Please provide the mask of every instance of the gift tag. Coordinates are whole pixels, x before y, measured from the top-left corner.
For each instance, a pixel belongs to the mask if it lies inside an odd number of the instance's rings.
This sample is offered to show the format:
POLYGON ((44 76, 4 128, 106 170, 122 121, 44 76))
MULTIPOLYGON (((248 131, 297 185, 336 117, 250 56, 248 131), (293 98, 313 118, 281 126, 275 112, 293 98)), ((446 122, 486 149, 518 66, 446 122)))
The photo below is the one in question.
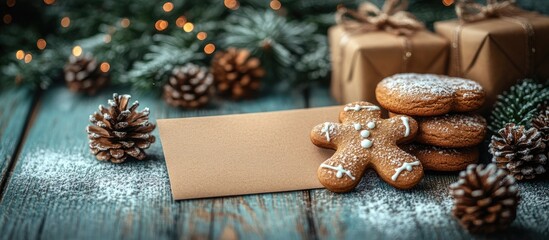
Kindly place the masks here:
POLYGON ((224 196, 323 188, 317 178, 317 170, 320 164, 333 154, 333 150, 319 148, 312 144, 310 138, 311 129, 320 122, 335 122, 342 107, 319 108, 261 113, 174 119, 161 119, 157 121, 168 171, 173 196, 175 200, 224 196))

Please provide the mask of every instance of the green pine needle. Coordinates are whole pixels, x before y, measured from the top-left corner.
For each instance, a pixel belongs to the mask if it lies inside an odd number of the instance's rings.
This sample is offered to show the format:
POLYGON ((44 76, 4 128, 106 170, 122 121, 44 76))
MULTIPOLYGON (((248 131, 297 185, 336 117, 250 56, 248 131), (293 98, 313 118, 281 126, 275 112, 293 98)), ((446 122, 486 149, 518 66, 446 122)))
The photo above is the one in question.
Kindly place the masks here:
POLYGON ((531 119, 537 114, 538 108, 543 102, 549 100, 549 86, 541 84, 529 79, 522 82, 511 87, 509 91, 504 92, 503 94, 498 96, 498 99, 491 114, 489 128, 492 132, 496 133, 508 123, 513 123, 530 127, 531 119))
POLYGON ((230 47, 243 48, 250 50, 253 55, 260 58, 264 67, 269 70, 266 78, 267 82, 272 83, 282 80, 287 80, 292 77, 289 73, 288 69, 293 68, 296 63, 307 53, 309 44, 314 37, 317 26, 312 23, 306 23, 293 21, 289 21, 284 17, 277 15, 274 11, 268 10, 256 10, 249 8, 243 8, 234 13, 228 20, 224 30, 226 31, 221 37, 221 45, 226 48, 230 47))

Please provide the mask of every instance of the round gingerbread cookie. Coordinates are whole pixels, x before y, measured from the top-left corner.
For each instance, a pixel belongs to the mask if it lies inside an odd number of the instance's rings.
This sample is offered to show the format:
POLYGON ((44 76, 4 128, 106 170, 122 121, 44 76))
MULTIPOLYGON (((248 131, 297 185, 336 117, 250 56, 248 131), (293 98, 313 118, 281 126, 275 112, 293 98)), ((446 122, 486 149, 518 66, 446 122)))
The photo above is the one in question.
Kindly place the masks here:
POLYGON ((435 116, 445 114, 451 112, 467 112, 476 110, 480 108, 484 102, 485 93, 480 84, 470 80, 430 74, 410 74, 397 74, 384 79, 377 85, 376 92, 376 97, 380 105, 392 112, 415 116, 435 116))
POLYGON ((480 144, 484 140, 487 130, 487 125, 486 121, 482 116, 474 114, 445 114, 447 115, 432 117, 416 117, 419 127, 418 133, 414 142, 441 147, 452 148, 472 147, 480 144))
POLYGON ((478 147, 460 148, 443 148, 432 146, 417 144, 410 144, 401 146, 402 149, 418 158, 426 170, 441 171, 460 171, 465 169, 470 164, 478 162, 479 156, 479 152, 478 147))

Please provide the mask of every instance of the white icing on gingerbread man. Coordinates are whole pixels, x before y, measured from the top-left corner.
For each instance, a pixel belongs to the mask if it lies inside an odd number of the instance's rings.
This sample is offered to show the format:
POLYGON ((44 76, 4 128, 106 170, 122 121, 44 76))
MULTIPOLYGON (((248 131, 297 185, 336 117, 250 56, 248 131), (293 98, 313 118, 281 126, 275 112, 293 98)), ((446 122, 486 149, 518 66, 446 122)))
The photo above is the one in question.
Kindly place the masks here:
POLYGON ((413 137, 417 131, 417 123, 411 118, 404 116, 395 116, 390 119, 382 119, 379 107, 366 102, 356 102, 345 106, 339 117, 341 123, 331 123, 333 131, 328 140, 326 136, 326 123, 315 126, 311 133, 311 139, 314 144, 320 147, 335 149, 334 155, 321 164, 318 170, 318 177, 321 183, 328 189, 335 192, 344 192, 352 190, 360 181, 366 169, 371 168, 375 170, 382 179, 394 187, 404 189, 412 187, 420 181, 423 176, 423 169, 420 162, 413 156, 400 149, 397 144, 413 137))

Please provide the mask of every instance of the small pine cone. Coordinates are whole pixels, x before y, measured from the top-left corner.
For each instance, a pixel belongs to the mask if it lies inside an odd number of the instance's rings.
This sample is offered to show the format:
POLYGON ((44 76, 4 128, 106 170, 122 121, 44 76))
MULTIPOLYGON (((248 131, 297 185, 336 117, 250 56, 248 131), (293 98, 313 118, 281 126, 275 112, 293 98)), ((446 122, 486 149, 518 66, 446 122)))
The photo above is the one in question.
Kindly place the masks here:
POLYGON ((136 100, 128 109, 128 105, 131 97, 130 95, 119 95, 115 93, 113 96, 113 100, 109 100, 110 107, 106 108, 100 105, 99 111, 89 116, 92 124, 87 127, 87 131, 89 140, 89 147, 98 160, 109 161, 116 163, 124 162, 129 156, 142 161, 146 156, 144 149, 149 148, 151 144, 155 141, 155 137, 151 133, 155 128, 155 124, 149 122, 149 109, 147 108, 140 112, 136 111, 139 105, 136 100))
POLYGON ((490 152, 493 156, 492 162, 496 163, 498 167, 506 170, 518 180, 528 179, 532 179, 546 171, 545 166, 547 162, 547 157, 544 152, 545 148, 541 133, 537 129, 533 128, 526 130, 524 126, 517 126, 513 123, 509 123, 502 129, 498 131, 498 135, 494 135, 489 146, 490 152))
POLYGON ((479 233, 479 232, 488 233, 503 229, 509 226, 515 218, 518 204, 520 197, 518 194, 518 187, 513 177, 508 175, 494 164, 482 165, 470 164, 465 171, 460 172, 458 181, 450 185, 450 193, 454 199, 454 205, 452 211, 453 215, 458 219, 461 225, 469 231, 479 233))
POLYGON ((71 56, 68 63, 64 67, 64 74, 66 83, 69 89, 74 92, 83 92, 88 94, 93 95, 99 90, 108 84, 110 77, 108 71, 103 71, 100 66, 97 62, 96 59, 89 55, 82 55, 78 57, 71 56))
POLYGON ((249 50, 243 49, 230 48, 225 52, 217 52, 212 61, 212 73, 214 77, 217 90, 220 95, 230 97, 235 100, 250 98, 256 95, 259 91, 261 78, 265 75, 265 71, 261 66, 260 59, 251 56, 249 50))
POLYGON ((207 68, 192 64, 189 63, 183 66, 176 67, 173 69, 168 81, 164 86, 164 90, 163 99, 169 104, 173 106, 187 108, 198 108, 204 106, 209 102, 213 88, 213 77, 207 68))
POLYGON ((538 116, 535 117, 532 121, 532 126, 538 130, 542 135, 546 146, 546 152, 548 152, 549 150, 549 105, 544 105, 540 112, 538 116))

